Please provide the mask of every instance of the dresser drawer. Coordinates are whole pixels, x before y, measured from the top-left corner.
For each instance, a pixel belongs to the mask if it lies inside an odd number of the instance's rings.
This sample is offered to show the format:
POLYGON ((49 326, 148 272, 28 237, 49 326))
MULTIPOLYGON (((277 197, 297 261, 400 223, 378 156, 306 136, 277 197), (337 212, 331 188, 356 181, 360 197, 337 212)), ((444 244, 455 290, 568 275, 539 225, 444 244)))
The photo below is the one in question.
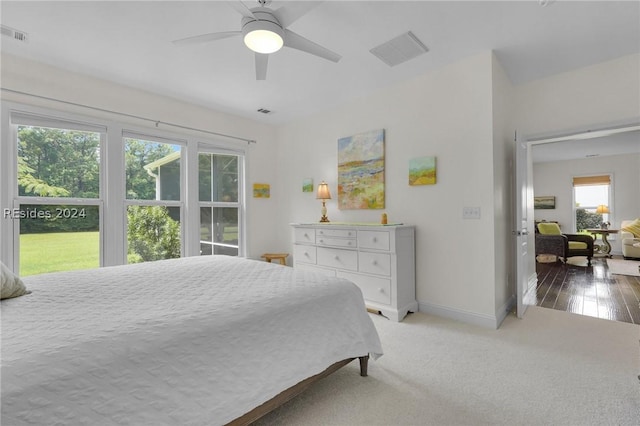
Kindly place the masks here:
POLYGON ((330 269, 318 267, 314 265, 306 264, 297 264, 296 269, 304 271, 307 271, 321 274, 327 276, 335 277, 336 276, 336 272, 334 269, 330 269))
POLYGON ((317 244, 320 246, 345 247, 354 248, 354 250, 357 246, 357 242, 355 238, 350 239, 329 237, 321 236, 316 236, 317 240, 317 244))
POLYGON ((341 269, 345 269, 357 271, 358 259, 358 254, 356 251, 319 247, 317 249, 317 264, 321 266, 326 266, 341 269))
POLYGON ((323 237, 351 238, 356 238, 356 231, 352 230, 334 229, 329 228, 327 229, 316 229, 316 239, 323 237))
POLYGON ((296 262, 301 262, 315 264, 316 262, 316 246, 300 245, 296 244, 294 247, 294 258, 296 262))
POLYGON ((315 235, 315 230, 310 228, 294 228, 295 238, 295 243, 302 243, 315 244, 316 240, 315 235))
POLYGON ((358 246, 362 249, 370 249, 383 250, 390 251, 390 235, 388 231, 358 231, 358 235, 357 238, 358 242, 358 246))
POLYGON ((387 276, 391 276, 391 254, 379 253, 359 252, 359 271, 362 272, 387 276))
POLYGON ((338 271, 337 276, 343 278, 345 278, 355 283, 361 290, 365 300, 385 304, 391 304, 391 282, 389 279, 374 277, 366 275, 357 274, 346 272, 338 271))

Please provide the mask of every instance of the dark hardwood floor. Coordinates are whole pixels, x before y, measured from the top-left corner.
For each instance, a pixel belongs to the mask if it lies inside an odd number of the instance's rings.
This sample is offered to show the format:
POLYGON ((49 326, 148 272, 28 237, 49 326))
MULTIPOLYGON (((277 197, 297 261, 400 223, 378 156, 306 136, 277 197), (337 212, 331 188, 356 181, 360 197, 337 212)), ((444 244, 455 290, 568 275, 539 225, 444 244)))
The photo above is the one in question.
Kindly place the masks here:
MULTIPOLYGON (((559 310, 600 318, 636 324, 640 324, 640 277, 614 274, 610 274, 605 258, 593 259, 591 267, 572 265, 571 257, 566 265, 561 262, 549 263, 542 263, 536 262, 536 269, 538 278, 537 291, 537 306, 559 310)), ((575 258, 579 262, 581 258, 575 258)))

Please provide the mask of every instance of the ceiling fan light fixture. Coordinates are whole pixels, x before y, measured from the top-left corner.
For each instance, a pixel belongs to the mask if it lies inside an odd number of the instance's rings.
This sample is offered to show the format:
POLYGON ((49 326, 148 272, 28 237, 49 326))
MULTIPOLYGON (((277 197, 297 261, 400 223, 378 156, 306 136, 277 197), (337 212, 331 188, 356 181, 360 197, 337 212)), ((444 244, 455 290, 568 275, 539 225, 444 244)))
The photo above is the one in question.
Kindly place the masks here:
POLYGON ((265 54, 273 53, 281 49, 284 43, 283 37, 284 33, 281 27, 274 23, 269 21, 253 21, 248 23, 243 27, 244 39, 245 45, 254 52, 265 54))

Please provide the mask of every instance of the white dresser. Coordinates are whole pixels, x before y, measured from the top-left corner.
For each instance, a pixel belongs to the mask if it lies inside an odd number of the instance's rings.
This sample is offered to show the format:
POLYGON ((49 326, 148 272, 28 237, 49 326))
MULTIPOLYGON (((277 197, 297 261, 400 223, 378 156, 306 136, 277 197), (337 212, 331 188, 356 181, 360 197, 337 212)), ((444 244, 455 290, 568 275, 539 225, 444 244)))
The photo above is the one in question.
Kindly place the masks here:
POLYGON ((325 224, 316 223, 312 224, 293 224, 294 234, 293 268, 315 271, 347 279, 355 283, 362 291, 367 307, 372 310, 378 311, 391 320, 401 321, 409 311, 416 312, 418 306, 415 294, 415 256, 414 227, 403 225, 377 225, 325 224))

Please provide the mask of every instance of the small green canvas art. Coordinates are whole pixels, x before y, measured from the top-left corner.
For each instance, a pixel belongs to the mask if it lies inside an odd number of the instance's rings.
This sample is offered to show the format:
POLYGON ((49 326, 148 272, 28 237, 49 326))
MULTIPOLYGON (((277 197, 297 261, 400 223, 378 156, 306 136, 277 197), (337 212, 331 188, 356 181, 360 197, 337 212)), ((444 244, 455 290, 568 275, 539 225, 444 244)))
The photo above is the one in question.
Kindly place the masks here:
POLYGON ((304 180, 303 178, 302 192, 313 192, 313 179, 311 178, 305 178, 304 180))
POLYGON ((422 157, 411 159, 409 162, 409 186, 432 185, 436 183, 436 157, 431 156, 427 157, 422 157))

